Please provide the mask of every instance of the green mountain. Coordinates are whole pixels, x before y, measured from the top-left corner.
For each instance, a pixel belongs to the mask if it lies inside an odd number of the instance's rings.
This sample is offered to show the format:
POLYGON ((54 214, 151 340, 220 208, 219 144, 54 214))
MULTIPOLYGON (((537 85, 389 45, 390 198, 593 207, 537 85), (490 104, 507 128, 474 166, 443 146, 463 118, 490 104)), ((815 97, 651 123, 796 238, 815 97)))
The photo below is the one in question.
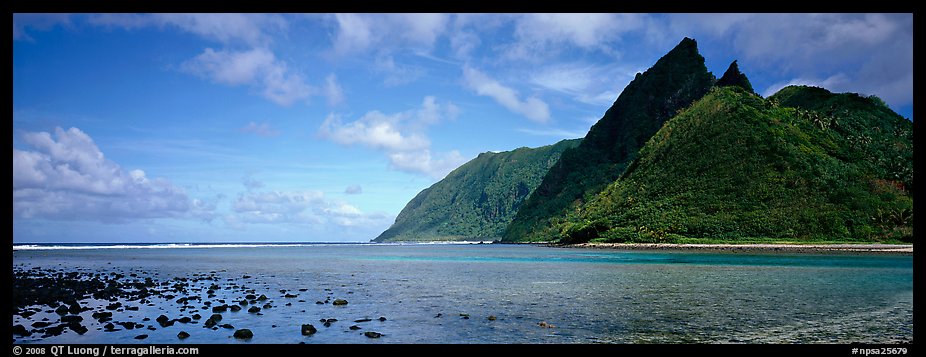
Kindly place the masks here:
POLYGON ((705 67, 703 57, 699 54, 695 40, 685 38, 673 49, 654 64, 652 68, 637 76, 625 88, 612 106, 590 130, 580 145, 574 149, 565 151, 558 162, 550 169, 538 187, 523 204, 512 222, 504 232, 503 241, 549 241, 557 236, 552 220, 565 214, 597 194, 618 177, 635 157, 640 147, 672 116, 704 95, 714 83, 715 78, 705 67))
POLYGON ((422 191, 407 204, 397 217, 394 224, 373 241, 378 242, 396 241, 477 240, 494 240, 498 239, 523 202, 536 187, 549 169, 559 158, 563 151, 577 146, 582 139, 562 140, 558 144, 535 148, 521 148, 511 151, 497 153, 487 152, 457 168, 440 181, 422 191))
POLYGON ((717 82, 715 85, 719 87, 728 86, 738 86, 750 92, 754 93, 753 87, 747 77, 740 71, 736 59, 730 65, 721 78, 717 82))
POLYGON ((816 240, 913 241, 913 123, 891 111, 880 99, 852 94, 834 94, 819 88, 793 86, 785 88, 766 100, 738 86, 716 87, 710 93, 670 120, 646 142, 638 157, 618 179, 580 208, 572 211, 555 225, 562 242, 575 243, 593 239, 616 242, 677 242, 700 238, 719 240, 766 238, 794 240, 816 240))

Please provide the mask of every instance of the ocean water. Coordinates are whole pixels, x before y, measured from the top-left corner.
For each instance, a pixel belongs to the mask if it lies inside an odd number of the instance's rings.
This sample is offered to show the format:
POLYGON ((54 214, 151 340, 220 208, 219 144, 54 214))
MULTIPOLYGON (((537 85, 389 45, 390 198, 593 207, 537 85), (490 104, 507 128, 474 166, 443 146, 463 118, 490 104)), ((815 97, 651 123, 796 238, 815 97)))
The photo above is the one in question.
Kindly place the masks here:
MULTIPOLYGON (((254 331, 251 340, 234 340, 233 329, 206 329, 201 323, 213 313, 192 303, 203 317, 199 323, 179 324, 163 328, 153 321, 161 314, 174 318, 193 315, 194 310, 180 311, 181 304, 154 297, 152 306, 135 304, 139 311, 115 311, 114 321, 134 321, 157 329, 105 332, 89 310, 81 314, 89 331, 82 336, 70 331, 44 339, 37 335, 15 339, 17 343, 323 343, 848 343, 857 342, 880 343, 913 342, 913 275, 912 256, 779 254, 753 255, 727 253, 617 251, 520 245, 382 244, 298 244, 294 245, 196 245, 108 247, 69 246, 65 249, 31 246, 13 251, 13 269, 48 268, 70 271, 134 274, 162 281, 214 272, 223 287, 244 286, 268 297, 273 306, 257 315, 243 311, 222 313, 224 323, 254 331), (300 334, 301 324, 313 324, 319 332, 307 337, 300 334), (346 299, 348 305, 315 304, 326 299, 346 299), (382 333, 383 337, 374 340, 363 335, 367 330, 382 333), (332 318, 339 320, 325 328, 319 320, 332 318), (178 341, 179 331, 187 331, 191 337, 178 341), (281 288, 299 297, 285 298, 281 288), (149 336, 144 341, 133 338, 143 333, 149 336)), ((240 290, 222 289, 210 300, 204 290, 189 292, 211 302, 223 298, 229 303, 244 296, 240 290)), ((13 324, 29 325, 44 318, 57 321, 55 313, 40 312, 28 318, 13 315, 13 324)), ((100 310, 108 301, 83 300, 81 304, 100 310)))

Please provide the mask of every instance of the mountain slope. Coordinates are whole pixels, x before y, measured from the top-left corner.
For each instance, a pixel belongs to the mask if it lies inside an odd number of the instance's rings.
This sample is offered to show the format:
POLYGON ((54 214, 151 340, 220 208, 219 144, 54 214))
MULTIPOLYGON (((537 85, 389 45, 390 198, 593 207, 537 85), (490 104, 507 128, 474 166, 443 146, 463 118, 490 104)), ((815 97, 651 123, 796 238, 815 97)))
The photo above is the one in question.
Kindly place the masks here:
POLYGON ((484 153, 453 171, 447 177, 416 195, 398 215, 394 224, 373 241, 374 242, 440 240, 494 240, 498 238, 523 202, 540 182, 543 176, 556 161, 564 150, 577 146, 581 139, 562 141, 556 144, 537 148, 520 148, 512 151, 497 153, 484 153))
POLYGON ((612 106, 590 130, 578 148, 565 151, 558 162, 548 172, 539 186, 524 203, 512 222, 505 231, 502 241, 546 241, 555 238, 551 220, 565 213, 598 193, 621 174, 643 144, 662 126, 663 122, 705 94, 715 81, 714 77, 705 67, 703 57, 699 54, 695 40, 686 38, 645 72, 636 76, 625 88, 612 106))
POLYGON ((766 100, 737 86, 716 88, 663 126, 640 151, 639 156, 622 176, 580 209, 572 212, 555 226, 563 242, 573 243, 596 239, 617 242, 672 242, 684 237, 732 240, 757 237, 796 240, 832 239, 851 240, 913 240, 912 123, 889 110, 880 100, 851 94, 833 94, 823 89, 806 87, 788 87, 766 100))

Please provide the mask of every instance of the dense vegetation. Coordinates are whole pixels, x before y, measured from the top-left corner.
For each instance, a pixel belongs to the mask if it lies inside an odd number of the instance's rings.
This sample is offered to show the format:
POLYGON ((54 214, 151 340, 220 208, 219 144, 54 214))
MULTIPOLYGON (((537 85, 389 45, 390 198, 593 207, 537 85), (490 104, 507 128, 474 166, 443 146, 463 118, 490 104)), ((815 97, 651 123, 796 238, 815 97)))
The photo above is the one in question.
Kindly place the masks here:
POLYGON ((391 241, 476 240, 494 240, 498 239, 523 202, 536 187, 549 169, 558 159, 564 150, 577 146, 581 139, 561 141, 557 144, 533 149, 525 148, 499 153, 484 153, 450 173, 447 177, 421 192, 409 202, 397 217, 394 224, 373 241, 379 242, 391 241))
POLYGON ((566 243, 594 240, 617 242, 664 242, 683 241, 687 238, 729 240, 768 238, 802 241, 815 240, 913 241, 913 168, 912 163, 913 141, 912 123, 893 112, 878 99, 850 94, 833 94, 823 89, 808 87, 788 87, 766 100, 737 85, 717 88, 665 124, 639 152, 639 157, 620 177, 586 204, 557 219, 555 237, 566 243))
POLYGON ((558 234, 551 219, 563 216, 570 210, 579 206, 597 194, 618 177, 635 157, 639 149, 670 117, 704 95, 714 83, 715 78, 705 67, 703 57, 699 54, 695 40, 685 38, 672 50, 656 62, 654 66, 631 81, 604 116, 592 127, 583 141, 577 148, 565 151, 558 162, 550 169, 539 186, 524 203, 503 236, 503 241, 547 241, 558 234))

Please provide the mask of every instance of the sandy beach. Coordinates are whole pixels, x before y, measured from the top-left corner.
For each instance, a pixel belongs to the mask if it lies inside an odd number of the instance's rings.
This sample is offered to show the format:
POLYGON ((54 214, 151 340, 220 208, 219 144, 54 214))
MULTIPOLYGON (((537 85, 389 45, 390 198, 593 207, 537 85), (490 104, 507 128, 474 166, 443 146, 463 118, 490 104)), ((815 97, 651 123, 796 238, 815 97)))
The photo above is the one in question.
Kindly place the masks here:
POLYGON ((728 252, 739 253, 775 253, 779 252, 794 253, 845 253, 849 254, 868 253, 900 254, 907 255, 913 255, 913 244, 907 244, 782 244, 681 244, 659 243, 582 243, 570 245, 553 245, 558 247, 573 248, 585 248, 627 250, 664 250, 728 252))

